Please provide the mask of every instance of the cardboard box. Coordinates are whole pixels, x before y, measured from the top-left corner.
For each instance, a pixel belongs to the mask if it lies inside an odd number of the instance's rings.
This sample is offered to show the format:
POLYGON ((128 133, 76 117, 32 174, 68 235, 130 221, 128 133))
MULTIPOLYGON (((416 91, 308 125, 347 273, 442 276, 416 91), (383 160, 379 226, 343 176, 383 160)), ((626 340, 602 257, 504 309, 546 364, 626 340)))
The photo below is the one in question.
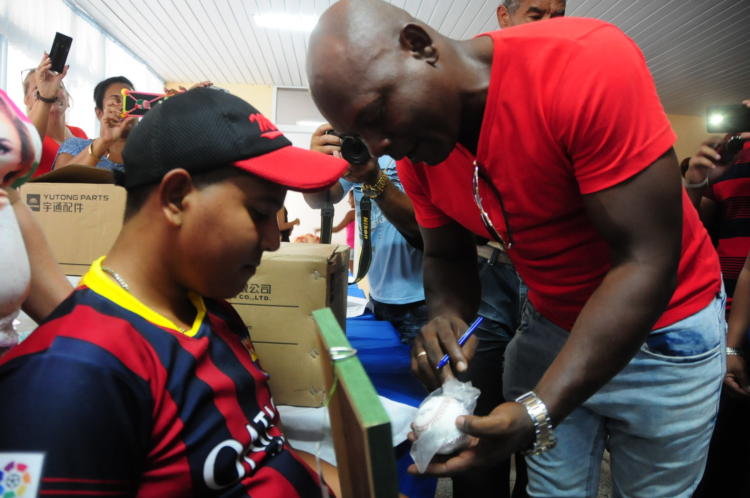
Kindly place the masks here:
POLYGON ((326 398, 325 377, 317 334, 317 328, 312 316, 312 311, 327 307, 331 308, 341 327, 345 328, 349 248, 345 246, 331 245, 282 243, 281 250, 271 253, 265 253, 257 272, 239 295, 230 300, 247 326, 262 367, 271 375, 269 380, 275 403, 314 407, 322 406, 326 398))
POLYGON ((22 200, 28 205, 42 229, 51 248, 54 257, 67 275, 83 275, 95 259, 107 253, 113 244, 121 228, 125 204, 126 194, 124 189, 113 184, 28 182, 20 190, 22 200))

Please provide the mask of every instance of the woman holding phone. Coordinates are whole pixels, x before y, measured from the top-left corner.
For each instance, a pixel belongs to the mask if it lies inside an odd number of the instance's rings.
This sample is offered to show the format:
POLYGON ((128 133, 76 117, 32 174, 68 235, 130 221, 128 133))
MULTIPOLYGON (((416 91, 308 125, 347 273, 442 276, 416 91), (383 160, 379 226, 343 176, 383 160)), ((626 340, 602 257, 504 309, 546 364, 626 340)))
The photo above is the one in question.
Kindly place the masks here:
POLYGON ((68 66, 64 66, 62 73, 56 73, 51 70, 52 61, 46 52, 38 67, 30 70, 23 80, 24 100, 27 114, 37 130, 42 141, 42 156, 38 167, 34 173, 34 177, 47 173, 51 170, 60 145, 67 139, 72 137, 87 138, 86 133, 80 128, 66 124, 66 112, 70 105, 70 96, 64 86, 63 80, 67 74, 68 66))
POLYGON ((95 112, 100 124, 100 136, 94 139, 69 138, 61 145, 52 169, 58 169, 72 164, 92 166, 109 170, 121 170, 123 160, 121 155, 129 131, 136 122, 136 118, 122 118, 120 115, 122 107, 122 96, 121 91, 125 89, 132 90, 134 85, 125 76, 116 76, 105 79, 97 84, 94 91, 95 112))

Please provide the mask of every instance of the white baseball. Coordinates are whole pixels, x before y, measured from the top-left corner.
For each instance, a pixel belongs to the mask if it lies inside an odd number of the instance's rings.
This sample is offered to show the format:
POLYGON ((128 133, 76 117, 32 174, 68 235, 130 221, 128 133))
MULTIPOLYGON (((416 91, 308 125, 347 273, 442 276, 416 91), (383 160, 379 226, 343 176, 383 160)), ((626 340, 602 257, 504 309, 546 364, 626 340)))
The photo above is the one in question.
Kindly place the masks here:
POLYGON ((455 425, 456 417, 469 414, 465 407, 456 399, 452 397, 441 395, 429 399, 419 408, 412 425, 415 433, 419 439, 423 433, 429 431, 431 436, 445 442, 436 453, 440 454, 449 454, 454 452, 468 441, 468 436, 459 430, 455 425))

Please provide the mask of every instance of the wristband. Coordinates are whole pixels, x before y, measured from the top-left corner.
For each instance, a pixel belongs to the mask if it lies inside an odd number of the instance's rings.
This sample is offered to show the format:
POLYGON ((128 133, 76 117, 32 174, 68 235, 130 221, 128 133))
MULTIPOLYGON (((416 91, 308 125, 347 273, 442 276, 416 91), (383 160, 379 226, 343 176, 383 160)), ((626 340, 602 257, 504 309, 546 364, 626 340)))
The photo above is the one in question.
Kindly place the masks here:
POLYGON ((557 441, 553 430, 551 420, 546 406, 543 402, 533 391, 529 392, 515 399, 516 402, 523 405, 527 412, 534 426, 535 438, 532 447, 522 452, 525 455, 538 455, 555 447, 557 441))
POLYGON ((683 186, 687 189, 701 189, 706 187, 709 183, 708 177, 705 178, 702 182, 694 184, 688 182, 683 176, 682 181, 683 186))
POLYGON ((35 95, 36 99, 49 104, 55 103, 58 101, 58 97, 56 95, 54 98, 50 98, 44 97, 40 94, 38 90, 36 90, 35 95))
POLYGON ((738 348, 728 347, 726 347, 726 354, 729 356, 735 356, 744 357, 744 354, 742 350, 738 348))

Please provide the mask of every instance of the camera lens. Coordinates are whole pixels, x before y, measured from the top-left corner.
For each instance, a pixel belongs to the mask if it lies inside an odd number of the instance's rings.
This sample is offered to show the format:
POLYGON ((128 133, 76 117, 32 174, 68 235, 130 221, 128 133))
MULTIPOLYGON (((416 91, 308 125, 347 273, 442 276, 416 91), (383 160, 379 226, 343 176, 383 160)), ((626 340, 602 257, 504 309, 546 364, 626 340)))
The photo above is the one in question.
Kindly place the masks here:
POLYGON ((361 165, 365 164, 370 160, 371 156, 367 147, 363 141, 356 137, 350 136, 346 136, 342 138, 341 153, 343 158, 353 165, 361 165))

